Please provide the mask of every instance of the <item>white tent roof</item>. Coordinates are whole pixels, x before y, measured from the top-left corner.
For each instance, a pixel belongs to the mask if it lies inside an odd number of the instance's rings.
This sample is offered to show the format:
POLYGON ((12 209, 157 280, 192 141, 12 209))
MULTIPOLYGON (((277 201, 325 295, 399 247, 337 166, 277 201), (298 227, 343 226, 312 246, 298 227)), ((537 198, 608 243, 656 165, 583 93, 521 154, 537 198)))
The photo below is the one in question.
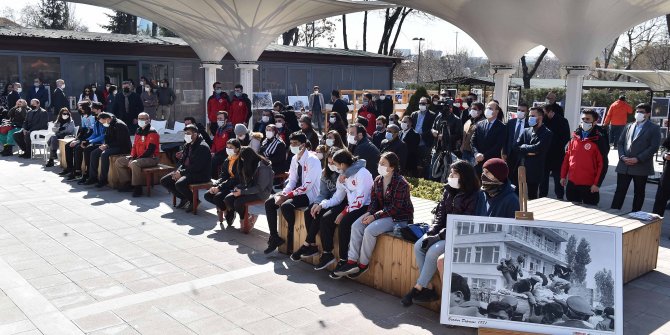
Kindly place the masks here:
POLYGON ((635 78, 649 86, 653 91, 670 91, 670 71, 652 70, 632 70, 612 69, 598 68, 599 71, 615 73, 626 75, 635 78))
POLYGON ((168 28, 184 39, 204 62, 219 62, 225 55, 227 51, 238 61, 256 61, 265 48, 282 33, 294 27, 322 18, 354 12, 384 8, 390 5, 376 1, 326 0, 76 0, 76 2, 111 8, 145 18, 168 28))

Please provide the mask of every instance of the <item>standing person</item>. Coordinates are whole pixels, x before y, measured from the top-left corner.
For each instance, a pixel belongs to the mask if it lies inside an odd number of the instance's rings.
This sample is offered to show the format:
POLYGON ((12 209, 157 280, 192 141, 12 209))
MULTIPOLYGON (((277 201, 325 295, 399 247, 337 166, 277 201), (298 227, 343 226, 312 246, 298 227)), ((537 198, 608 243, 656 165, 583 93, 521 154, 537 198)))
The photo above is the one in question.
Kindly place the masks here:
POLYGON ((336 112, 332 111, 334 112, 331 112, 328 120, 328 128, 329 132, 334 131, 338 132, 341 138, 346 138, 347 133, 346 120, 342 119, 340 114, 336 112))
POLYGON ((574 133, 572 138, 568 145, 566 154, 561 169, 561 186, 566 188, 566 199, 571 202, 582 202, 589 205, 598 205, 599 199, 599 188, 604 178, 601 175, 603 171, 603 154, 601 151, 601 143, 607 143, 606 135, 602 133, 597 129, 593 128, 598 117, 597 113, 590 109, 586 109, 582 114, 581 118, 582 122, 574 133))
POLYGON ((156 112, 158 108, 159 103, 158 98, 154 91, 153 86, 149 83, 145 83, 143 91, 141 94, 141 98, 144 106, 143 112, 148 113, 151 119, 156 119, 156 112))
POLYGON ((259 152, 260 155, 271 162, 272 170, 277 174, 283 173, 288 170, 286 146, 278 134, 276 126, 273 124, 268 124, 265 129, 265 139, 261 144, 259 152))
POLYGON ((546 158, 545 172, 540 184, 539 197, 546 197, 549 192, 549 186, 550 174, 554 182, 554 191, 557 199, 562 200, 564 195, 564 190, 560 182, 561 167, 565 156, 566 146, 570 140, 571 136, 570 127, 567 119, 555 111, 556 107, 553 105, 547 105, 544 108, 546 118, 542 118, 547 121, 545 126, 551 131, 552 135, 551 143, 546 158))
POLYGON ((393 96, 385 94, 389 92, 386 92, 382 91, 379 96, 379 98, 376 102, 376 109, 379 115, 382 116, 386 117, 388 120, 389 116, 393 113, 393 108, 394 106, 392 97, 393 96))
POLYGON ((144 106, 140 95, 135 92, 131 91, 131 83, 125 80, 122 84, 122 92, 117 93, 114 98, 114 105, 111 112, 119 119, 123 121, 128 127, 131 134, 134 134, 137 126, 137 118, 139 114, 144 111, 144 106))
POLYGON ((308 99, 309 107, 312 112, 312 118, 314 118, 315 124, 320 134, 322 132, 323 116, 322 110, 325 110, 324 98, 322 93, 320 93, 319 86, 313 86, 313 93, 309 95, 308 99))
POLYGON ((633 113, 633 109, 631 105, 626 102, 626 98, 624 95, 620 95, 617 101, 611 104, 607 112, 603 123, 603 127, 609 127, 609 141, 613 148, 617 150, 617 144, 622 132, 628 121, 628 116, 633 113))
POLYGON ((312 121, 310 117, 304 114, 300 119, 300 123, 299 124, 301 132, 306 136, 308 141, 310 145, 311 150, 315 149, 319 144, 319 138, 317 134, 312 125, 312 121))
POLYGON ((23 99, 20 99, 15 102, 15 106, 8 111, 7 116, 12 129, 8 131, 3 141, 0 142, 3 148, 2 152, 0 155, 4 157, 7 156, 13 156, 13 147, 15 143, 13 135, 17 132, 20 131, 25 121, 25 119, 29 110, 27 106, 27 102, 23 99))
POLYGON ((474 155, 475 165, 478 175, 482 170, 482 164, 492 158, 501 158, 501 151, 505 143, 506 129, 504 124, 497 119, 498 109, 498 104, 492 101, 488 103, 487 107, 483 114, 485 118, 477 123, 471 138, 471 143, 472 151, 474 155))
POLYGON ((227 93, 223 91, 221 83, 217 81, 213 85, 214 90, 212 95, 208 98, 207 103, 208 129, 211 134, 215 134, 219 127, 217 124, 217 116, 220 111, 229 111, 230 106, 229 97, 227 93))
MULTIPOLYGON (((135 87, 135 83, 131 80, 133 79, 129 80, 134 88, 135 93, 136 93, 139 95, 141 95, 144 89, 144 85, 146 84, 150 84, 150 82, 145 76, 141 76, 140 78, 139 85, 135 87)), ((131 90, 133 89, 131 86, 131 90)))
MULTIPOLYGON (((378 168, 379 176, 375 178, 370 197, 370 204, 365 214, 355 221, 351 227, 351 235, 348 250, 348 258, 346 262, 340 262, 333 272, 334 276, 354 278, 358 277, 368 270, 368 265, 376 244, 376 240, 379 235, 393 230, 395 226, 403 227, 412 222, 414 209, 410 196, 410 185, 400 173, 398 157, 393 153, 384 153, 380 159, 378 168)), ((340 238, 346 237, 340 234, 340 238)))
POLYGON ((110 85, 107 91, 108 91, 107 97, 104 104, 103 109, 105 111, 112 111, 113 109, 115 98, 117 94, 117 89, 116 85, 110 85))
POLYGON ((564 110, 561 106, 561 105, 557 103, 557 95, 555 92, 551 91, 547 94, 546 99, 546 104, 543 106, 550 106, 551 109, 557 114, 563 117, 565 116, 564 110))
POLYGON ((234 138, 233 131, 233 125, 227 120, 228 118, 227 112, 223 111, 218 111, 216 119, 216 124, 218 127, 213 134, 213 138, 210 150, 212 157, 211 164, 212 162, 212 174, 214 179, 218 178, 219 165, 220 167, 227 157, 226 148, 229 139, 234 138))
POLYGON ((508 167, 504 160, 498 158, 494 158, 487 161, 483 164, 481 177, 482 189, 484 192, 484 201, 479 201, 477 207, 476 215, 481 216, 510 218, 515 218, 515 211, 519 211, 519 198, 515 193, 508 179, 509 171, 508 167))
POLYGON ((289 252, 292 252, 293 232, 295 221, 295 209, 309 206, 317 198, 319 191, 319 181, 321 169, 321 162, 315 153, 311 152, 307 146, 307 137, 302 132, 296 132, 290 135, 290 149, 293 156, 289 170, 288 182, 282 191, 269 197, 265 203, 265 210, 270 231, 270 236, 268 242, 268 246, 264 251, 265 255, 273 252, 285 242, 278 234, 278 228, 277 209, 281 210, 282 214, 288 225, 288 242, 289 252))
POLYGON ((660 127, 649 120, 651 115, 651 106, 648 104, 640 104, 636 106, 635 121, 627 125, 619 139, 617 145, 619 160, 616 168, 617 176, 617 186, 611 206, 612 209, 621 209, 627 193, 631 180, 634 182, 634 196, 632 210, 634 212, 640 211, 644 202, 646 182, 648 175, 654 175, 653 158, 659 147, 660 143, 660 127))
MULTIPOLYGON (((543 179, 543 176, 546 172, 545 166, 549 150, 552 142, 553 134, 543 123, 544 115, 541 108, 531 107, 528 123, 529 127, 525 129, 515 145, 514 150, 518 157, 520 166, 522 165, 526 167, 526 173, 528 196, 529 200, 537 199, 540 183, 543 179)), ((559 180, 559 188, 560 186, 560 178, 559 180)))
POLYGON ((69 109, 65 107, 60 109, 53 127, 52 130, 55 136, 51 136, 48 141, 48 145, 50 149, 50 153, 48 162, 46 163, 45 167, 54 167, 54 160, 56 157, 59 145, 59 139, 62 139, 66 137, 75 135, 75 124, 71 117, 69 109))
POLYGON ((221 169, 216 171, 220 173, 219 174, 216 181, 214 181, 212 187, 204 195, 205 200, 215 205, 218 212, 222 212, 229 226, 233 224, 235 213, 232 207, 227 207, 224 200, 228 196, 235 186, 240 183, 238 172, 239 158, 241 147, 239 140, 233 138, 228 140, 226 149, 227 153, 226 158, 221 166, 221 169))
POLYGON ((415 131, 420 137, 417 157, 419 166, 423 167, 423 174, 428 177, 430 177, 430 168, 429 164, 431 151, 433 146, 434 138, 432 134, 432 126, 436 117, 434 113, 428 110, 428 99, 425 97, 421 97, 419 103, 419 111, 416 111, 411 114, 412 123, 415 131))
POLYGON ((437 180, 443 183, 446 183, 449 173, 447 168, 452 162, 452 154, 456 154, 459 150, 463 134, 463 127, 460 119, 455 116, 452 111, 453 100, 448 100, 444 101, 438 101, 437 109, 439 112, 432 126, 432 134, 436 142, 431 160, 431 179, 437 180), (433 175, 433 165, 441 159, 444 163, 444 169, 441 175, 433 175))
POLYGON ((366 130, 368 135, 372 136, 375 131, 375 127, 376 123, 375 122, 377 115, 374 102, 372 99, 372 93, 366 92, 363 97, 363 101, 362 105, 358 111, 358 116, 366 119, 367 123, 366 130))
POLYGON ((451 214, 460 215, 475 215, 478 200, 484 197, 480 190, 480 183, 473 166, 466 161, 460 160, 451 165, 447 184, 445 185, 442 198, 437 206, 434 219, 430 230, 417 241, 414 246, 415 255, 420 274, 414 287, 402 298, 401 302, 405 307, 410 306, 414 301, 419 303, 439 300, 439 294, 433 289, 427 288, 436 270, 437 258, 445 252, 446 226, 447 216, 451 214))
POLYGON ((229 114, 230 120, 233 124, 243 123, 245 126, 249 126, 249 121, 252 116, 251 106, 251 102, 246 93, 243 93, 243 86, 240 84, 236 84, 234 88, 233 96, 228 110, 229 114))
POLYGON ((130 141, 130 135, 127 125, 121 120, 117 119, 114 115, 107 113, 102 113, 97 116, 99 121, 106 129, 104 137, 104 143, 90 153, 89 177, 85 184, 86 185, 96 184, 96 188, 101 188, 107 184, 109 168, 109 157, 115 155, 124 155, 130 153, 132 145, 130 141), (98 175, 98 166, 100 166, 100 172, 98 175))
POLYGON ((373 177, 377 175, 377 166, 380 156, 380 150, 370 142, 365 129, 362 125, 350 124, 348 127, 348 132, 347 141, 349 144, 348 150, 355 156, 366 161, 366 168, 373 176, 373 177))
POLYGON ((133 191, 132 197, 141 197, 143 193, 144 176, 142 172, 142 168, 155 167, 159 162, 160 135, 151 125, 151 119, 149 113, 143 112, 138 115, 138 129, 135 135, 131 150, 130 155, 121 157, 116 160, 114 167, 117 173, 119 182, 122 186, 119 191, 124 192, 133 191))
POLYGON ((16 106, 16 102, 20 99, 24 99, 24 98, 26 94, 22 92, 22 88, 21 84, 17 82, 13 84, 13 91, 10 92, 7 97, 7 102, 8 106, 16 106))
POLYGON ((104 94, 100 91, 98 90, 97 85, 96 83, 92 83, 90 86, 91 86, 91 91, 95 98, 98 102, 104 102, 104 94))
POLYGON ((28 90, 27 99, 29 101, 35 99, 39 100, 40 106, 48 108, 49 107, 48 100, 48 96, 49 94, 42 81, 40 78, 34 78, 34 87, 28 90))
POLYGON ((60 112, 63 108, 68 108, 69 112, 69 102, 67 97, 64 91, 66 86, 63 79, 57 79, 56 82, 56 87, 53 92, 51 98, 51 107, 54 115, 57 117, 60 112))
POLYGON ((376 120, 376 124, 375 131, 372 135, 372 142, 376 147, 380 149, 382 141, 386 138, 386 131, 387 121, 386 117, 382 116, 378 116, 376 120))
POLYGON ((176 101, 176 96, 173 89, 170 87, 169 80, 165 79, 160 81, 160 85, 157 90, 158 102, 158 107, 156 115, 156 120, 167 120, 167 124, 172 124, 175 120, 173 113, 173 106, 176 101))
POLYGON ((506 131, 506 140, 503 149, 502 159, 506 161, 510 171, 510 182, 518 188, 518 158, 517 153, 514 149, 514 147, 528 125, 528 118, 527 118, 529 107, 527 104, 522 102, 518 104, 516 115, 516 118, 508 120, 506 131))
POLYGON ((653 207, 653 213, 657 214, 660 216, 664 216, 668 200, 670 199, 670 163, 667 162, 670 161, 670 137, 667 137, 662 144, 662 148, 664 152, 663 157, 664 165, 662 174, 658 186, 653 207))
POLYGON ((415 132, 413 120, 410 116, 404 116, 400 125, 401 133, 400 131, 399 137, 405 145, 407 149, 407 156, 405 166, 405 171, 409 174, 407 175, 418 177, 419 156, 418 150, 415 149, 419 147, 420 139, 420 135, 415 132))
POLYGON ((345 126, 348 125, 348 120, 347 115, 348 117, 349 109, 347 103, 341 99, 339 90, 333 90, 331 93, 331 101, 333 105, 332 108, 332 112, 335 112, 339 114, 345 126))
POLYGON ((9 82, 8 82, 0 95, 0 109, 4 108, 8 110, 16 105, 10 105, 8 104, 8 100, 9 94, 13 92, 13 83, 9 82))
POLYGON ((178 167, 175 171, 161 178, 161 185, 181 200, 176 208, 186 208, 187 213, 193 211, 193 194, 188 185, 206 182, 211 180, 211 155, 209 149, 203 138, 199 134, 198 129, 195 125, 191 124, 184 127, 184 137, 186 144, 183 149, 178 167))
POLYGON ((381 155, 387 152, 393 152, 398 156, 399 160, 399 171, 404 174, 407 163, 407 155, 408 150, 406 144, 400 140, 399 136, 400 132, 400 128, 395 125, 388 125, 386 128, 385 138, 382 142, 380 148, 381 155))
POLYGON ((98 102, 97 97, 92 91, 90 85, 86 85, 82 91, 79 96, 78 101, 79 102, 87 100, 91 102, 98 102))
POLYGON ((37 130, 45 130, 48 128, 49 116, 47 111, 41 107, 39 99, 31 99, 30 104, 31 110, 27 113, 21 130, 14 133, 13 136, 14 142, 20 147, 23 152, 24 153, 18 157, 25 158, 31 158, 31 144, 30 133, 37 130))

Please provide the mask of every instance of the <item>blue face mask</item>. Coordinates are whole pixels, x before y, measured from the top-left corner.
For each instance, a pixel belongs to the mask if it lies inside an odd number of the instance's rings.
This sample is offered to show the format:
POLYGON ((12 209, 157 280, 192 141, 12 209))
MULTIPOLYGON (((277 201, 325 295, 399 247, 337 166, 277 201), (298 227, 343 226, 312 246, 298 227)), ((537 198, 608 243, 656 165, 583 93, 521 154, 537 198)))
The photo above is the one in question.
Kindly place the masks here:
POLYGON ((386 132, 385 136, 388 141, 389 139, 389 141, 393 139, 393 134, 389 132, 386 132))
POLYGON ((529 126, 533 127, 537 125, 537 117, 534 117, 532 116, 528 118, 528 122, 529 126))

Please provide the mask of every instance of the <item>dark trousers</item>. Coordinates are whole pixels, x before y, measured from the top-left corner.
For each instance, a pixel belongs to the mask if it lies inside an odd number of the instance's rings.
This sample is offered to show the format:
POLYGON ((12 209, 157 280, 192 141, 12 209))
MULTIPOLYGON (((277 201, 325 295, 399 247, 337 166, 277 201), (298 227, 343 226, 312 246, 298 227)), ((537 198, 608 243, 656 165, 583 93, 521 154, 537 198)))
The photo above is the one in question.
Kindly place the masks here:
POLYGON ((563 199, 564 195, 564 190, 560 183, 560 179, 561 165, 556 165, 552 166, 546 166, 544 175, 542 180, 539 186, 539 197, 547 197, 549 192, 549 183, 551 177, 554 183, 554 191, 557 199, 563 199))
POLYGON ((422 171, 423 176, 419 176, 427 179, 432 180, 432 170, 430 165, 431 157, 431 148, 427 146, 422 146, 420 145, 418 149, 418 161, 419 159, 418 165, 423 168, 423 173, 422 171))
POLYGON ((26 153, 31 154, 30 150, 31 148, 30 131, 29 133, 28 131, 26 135, 22 130, 18 130, 20 131, 17 131, 12 135, 15 142, 25 154, 26 153))
POLYGON ((182 200, 188 201, 192 201, 193 195, 192 191, 190 189, 189 185, 196 182, 189 181, 189 179, 187 176, 183 176, 176 181, 173 180, 171 174, 169 174, 160 179, 160 183, 170 192, 174 194, 178 198, 182 200))
POLYGON ((224 162, 227 157, 225 150, 223 150, 216 153, 212 156, 211 163, 212 178, 214 179, 218 179, 220 174, 220 168, 221 166, 224 162))
POLYGON ((599 192, 592 193, 590 189, 591 189, 591 185, 576 185, 568 180, 566 187, 565 193, 567 201, 574 202, 583 203, 589 205, 598 205, 600 197, 599 196, 599 192))
POLYGON ((540 183, 534 182, 527 182, 527 187, 528 199, 530 200, 537 199, 538 197, 538 192, 540 183))
MULTIPOLYGON (((344 216, 338 226, 339 240, 339 259, 347 259, 348 255, 349 243, 351 236, 351 227, 354 222, 364 215, 368 207, 367 205, 348 213, 344 216)), ((333 242, 332 237, 334 234, 336 226, 334 220, 333 220, 332 224, 327 225, 325 224, 321 224, 320 230, 322 241, 323 251, 333 251, 333 242), (330 235, 331 239, 327 240, 330 235)))
POLYGON ((275 204, 275 195, 271 195, 265 202, 265 207, 268 224, 271 236, 278 236, 278 220, 277 209, 281 210, 282 214, 288 225, 288 246, 292 246, 293 230, 295 222, 295 209, 307 207, 310 203, 309 198, 303 194, 294 197, 285 201, 280 207, 275 204))
POLYGON ((658 188, 656 194, 655 200, 653 208, 653 213, 663 216, 667 205, 667 203, 670 198, 670 164, 666 164, 663 173, 659 182, 658 188))
MULTIPOLYGON (((309 206, 308 210, 305 214, 305 223, 307 230, 306 243, 316 243, 316 236, 320 231, 322 226, 334 226, 334 222, 338 214, 340 214, 344 209, 347 203, 346 199, 340 204, 327 209, 323 209, 313 218, 311 214, 311 208, 319 204, 313 204, 309 206)), ((332 251, 333 248, 334 230, 329 234, 321 233, 321 239, 323 250, 328 251, 332 251)))
POLYGON ((103 151, 99 147, 91 151, 90 157, 89 174, 89 178, 97 178, 101 182, 106 182, 108 175, 110 163, 109 157, 113 155, 117 155, 122 153, 121 148, 115 147, 110 147, 103 151), (100 165, 100 174, 98 177, 98 165, 100 165))
POLYGON ((641 210, 644 202, 646 182, 647 182, 647 176, 637 176, 618 173, 617 176, 617 185, 611 206, 612 209, 621 209, 623 205, 631 180, 634 182, 634 194, 632 210, 634 212, 641 210))
POLYGON ((609 143, 615 147, 613 148, 616 148, 620 136, 622 132, 625 127, 625 125, 618 126, 612 125, 610 125, 609 139, 609 143))
POLYGON ((84 164, 88 172, 89 170, 90 172, 91 168, 90 161, 91 153, 101 145, 98 144, 91 144, 86 147, 82 149, 83 148, 79 148, 78 150, 82 150, 83 154, 84 164))
POLYGON ((258 200, 262 200, 257 194, 243 195, 236 197, 232 194, 228 194, 224 199, 225 205, 228 210, 234 210, 238 213, 240 217, 241 222, 245 214, 245 204, 249 202, 257 201, 258 200))
POLYGON ((219 192, 213 194, 208 191, 204 194, 204 199, 209 202, 215 205, 218 209, 223 210, 229 210, 233 207, 227 207, 225 202, 225 198, 230 194, 231 190, 227 187, 219 187, 219 192))
POLYGON ((83 149, 81 149, 79 145, 72 147, 68 144, 65 147, 65 154, 67 166, 67 170, 73 172, 81 170, 81 165, 83 157, 83 149))

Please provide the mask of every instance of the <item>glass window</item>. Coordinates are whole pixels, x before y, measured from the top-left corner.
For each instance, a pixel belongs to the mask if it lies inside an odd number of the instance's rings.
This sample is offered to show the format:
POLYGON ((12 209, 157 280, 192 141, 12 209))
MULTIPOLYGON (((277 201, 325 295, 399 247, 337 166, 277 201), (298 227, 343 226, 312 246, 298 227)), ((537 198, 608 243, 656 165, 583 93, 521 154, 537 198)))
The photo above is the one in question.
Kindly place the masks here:
POLYGON ((496 280, 494 279, 473 278, 472 278, 472 281, 471 288, 486 289, 495 289, 496 285, 496 280))
POLYGON ((502 231, 502 225, 496 224, 479 224, 479 232, 481 233, 500 232, 502 231))
POLYGON ((13 83, 19 81, 19 73, 18 56, 4 56, 0 55, 0 90, 4 91, 4 89, 7 83, 13 83))
POLYGON ((471 259, 471 248, 454 248, 453 257, 453 262, 456 263, 470 263, 471 259))
POLYGON ((390 70, 387 68, 376 68, 372 71, 374 71, 374 82, 372 87, 378 89, 387 89, 391 87, 387 86, 390 84, 390 70))
POLYGON ((175 62, 174 69, 174 90, 177 97, 175 105, 175 120, 181 120, 187 116, 194 116, 198 122, 205 122, 205 118, 204 93, 203 89, 204 85, 204 71, 200 68, 200 64, 196 62, 175 62))
POLYGON ((103 81, 100 75, 101 64, 93 60, 70 60, 65 62, 64 69, 66 69, 66 82, 65 94, 68 96, 73 96, 79 99, 79 95, 83 92, 84 87, 93 83, 96 83, 104 87, 103 81))
POLYGON ((457 225, 457 235, 461 235, 474 234, 476 225, 475 223, 467 222, 459 222, 457 225))
POLYGON ((307 96, 312 93, 313 84, 311 86, 311 69, 304 67, 294 67, 288 66, 288 72, 287 95, 307 96))
POLYGON ((40 78, 43 83, 55 87, 55 81, 61 77, 61 66, 59 57, 24 56, 21 57, 22 67, 22 78, 24 90, 29 87, 33 87, 33 80, 36 78, 40 78))
POLYGON ((269 65, 263 67, 263 81, 262 90, 267 92, 271 92, 273 100, 283 102, 285 105, 287 102, 287 96, 292 94, 288 94, 287 89, 287 70, 286 66, 276 65, 269 65))
POLYGON ((169 64, 167 63, 149 63, 143 62, 141 66, 141 76, 145 77, 156 84, 161 80, 166 79, 171 79, 169 64))
POLYGON ((313 68, 313 80, 314 85, 318 85, 320 87, 320 91, 323 95, 326 103, 330 103, 330 98, 331 92, 333 88, 332 84, 333 78, 333 68, 320 65, 314 65, 313 68))
POLYGON ((475 247, 475 263, 485 263, 489 264, 498 263, 499 257, 499 247, 475 247))

